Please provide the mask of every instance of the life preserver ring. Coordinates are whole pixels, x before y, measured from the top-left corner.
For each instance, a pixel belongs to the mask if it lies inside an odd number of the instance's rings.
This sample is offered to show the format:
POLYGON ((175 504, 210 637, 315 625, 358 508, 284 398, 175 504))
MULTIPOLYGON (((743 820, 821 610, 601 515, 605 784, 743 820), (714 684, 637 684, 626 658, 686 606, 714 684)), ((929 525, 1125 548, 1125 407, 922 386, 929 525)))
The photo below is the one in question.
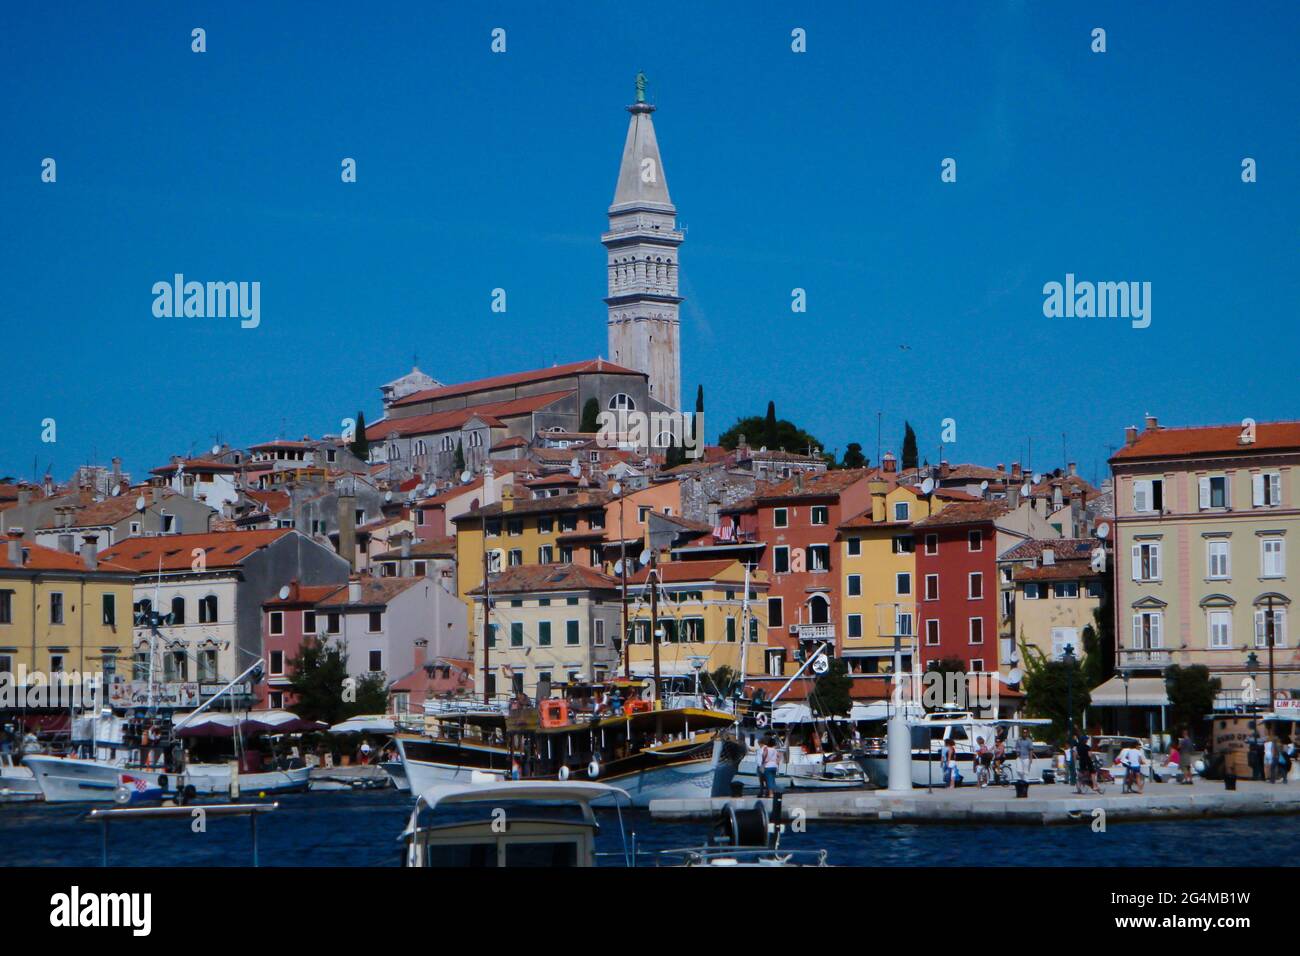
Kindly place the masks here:
POLYGON ((116 804, 123 805, 130 803, 133 796, 133 790, 128 784, 121 784, 114 791, 113 799, 116 804))
POLYGON ((562 765, 558 772, 558 779, 561 781, 568 781, 570 774, 569 767, 562 765))
POLYGON ((755 718, 755 722, 758 727, 766 727, 768 723, 768 716, 764 713, 759 713, 755 718))
POLYGON ((593 759, 589 764, 587 768, 587 774, 590 779, 594 780, 599 777, 601 770, 601 766, 599 762, 593 759))

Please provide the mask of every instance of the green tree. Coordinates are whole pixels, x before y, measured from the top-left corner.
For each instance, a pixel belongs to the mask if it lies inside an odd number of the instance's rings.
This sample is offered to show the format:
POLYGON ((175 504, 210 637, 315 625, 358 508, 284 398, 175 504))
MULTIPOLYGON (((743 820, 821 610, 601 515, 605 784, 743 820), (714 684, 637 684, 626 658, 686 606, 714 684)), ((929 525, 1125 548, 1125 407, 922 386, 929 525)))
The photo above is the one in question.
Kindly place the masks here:
POLYGON ((599 417, 600 409, 599 402, 595 397, 591 397, 584 403, 579 431, 583 433, 597 433, 599 429, 599 417))
POLYGON ((842 659, 830 658, 827 671, 816 679, 809 700, 813 713, 819 717, 849 716, 852 706, 851 689, 852 679, 848 674, 847 664, 842 659))
POLYGON ((465 470, 465 462, 463 446, 463 440, 458 437, 454 458, 454 468, 458 475, 465 470))
POLYGON ((1051 719, 1050 736, 1059 743, 1066 740, 1069 723, 1068 713, 1073 712, 1073 724, 1077 732, 1082 726, 1082 713, 1090 703, 1091 699, 1084 675, 1084 668, 1079 657, 1073 655, 1069 661, 1048 659, 1038 648, 1025 642, 1022 634, 1021 653, 1025 674, 1021 685, 1026 697, 1025 708, 1030 716, 1051 719))
POLYGON ((778 422, 775 412, 774 401, 769 400, 763 427, 762 438, 763 444, 770 449, 774 449, 778 447, 777 443, 779 439, 778 422))
POLYGON ((382 713, 387 709, 387 680, 382 674, 366 676, 348 686, 346 645, 331 644, 311 635, 303 640, 296 656, 289 661, 289 684, 296 701, 290 709, 301 718, 335 724, 359 714, 382 713))
POLYGON ((363 411, 359 410, 357 414, 354 438, 348 447, 352 454, 363 462, 369 460, 369 442, 366 436, 366 425, 363 411))
POLYGON ((905 422, 905 433, 902 446, 901 468, 905 470, 917 468, 919 459, 916 436, 910 422, 905 422))
POLYGON ((824 447, 817 438, 787 420, 778 420, 775 425, 777 438, 773 443, 761 438, 767 426, 765 419, 759 416, 751 416, 739 419, 729 428, 718 436, 718 444, 724 448, 731 450, 737 447, 741 435, 745 436, 748 443, 753 447, 765 446, 770 450, 783 448, 788 451, 803 453, 810 447, 824 447))
POLYGON ((861 443, 853 442, 848 444, 843 456, 841 464, 844 469, 855 469, 864 467, 866 464, 866 459, 863 453, 861 443))
POLYGON ((1198 664, 1188 666, 1170 665, 1164 673, 1167 694, 1170 702, 1169 712, 1174 728, 1186 727, 1191 728, 1199 726, 1208 714, 1212 713, 1215 700, 1222 688, 1220 678, 1211 678, 1208 667, 1198 664))
POLYGON ((736 689, 739 682, 739 673, 728 665, 721 665, 712 672, 706 672, 702 675, 701 686, 707 692, 719 696, 726 697, 731 696, 736 689))

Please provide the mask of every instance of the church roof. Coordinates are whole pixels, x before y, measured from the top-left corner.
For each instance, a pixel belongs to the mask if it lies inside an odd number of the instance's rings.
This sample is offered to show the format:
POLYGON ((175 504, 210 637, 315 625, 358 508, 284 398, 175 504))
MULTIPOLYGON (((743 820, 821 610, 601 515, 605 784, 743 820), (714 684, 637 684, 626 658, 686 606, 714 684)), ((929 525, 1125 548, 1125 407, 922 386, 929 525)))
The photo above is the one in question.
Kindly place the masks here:
POLYGON ((601 358, 597 358, 539 369, 497 376, 459 384, 443 386, 414 393, 394 402, 394 406, 404 406, 423 402, 513 386, 526 385, 581 374, 645 375, 645 373, 626 368, 601 358))
POLYGON ((609 210, 610 214, 637 208, 648 208, 669 213, 675 212, 669 193, 651 115, 655 107, 642 101, 628 107, 631 116, 613 202, 609 210))

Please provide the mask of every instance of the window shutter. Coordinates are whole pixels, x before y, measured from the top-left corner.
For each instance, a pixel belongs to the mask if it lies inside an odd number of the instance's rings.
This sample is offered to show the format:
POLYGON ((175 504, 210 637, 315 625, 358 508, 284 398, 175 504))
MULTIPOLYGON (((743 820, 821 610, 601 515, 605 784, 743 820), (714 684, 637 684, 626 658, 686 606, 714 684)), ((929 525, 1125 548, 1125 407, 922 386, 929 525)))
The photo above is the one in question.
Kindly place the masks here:
POLYGON ((1133 545, 1131 551, 1131 580, 1138 581, 1141 579, 1141 550, 1139 545, 1133 545))
POLYGON ((1286 646, 1286 608, 1274 608, 1274 640, 1275 646, 1282 647, 1286 646))
POLYGON ((1133 492, 1133 508, 1135 512, 1145 512, 1149 510, 1149 497, 1150 481, 1134 481, 1133 492))
POLYGON ((1280 473, 1276 473, 1266 476, 1269 482, 1269 503, 1273 505, 1278 505, 1281 503, 1280 482, 1280 473))
POLYGON ((1199 489, 1199 509, 1208 509, 1210 505, 1210 481, 1208 477, 1203 477, 1198 479, 1199 489))
POLYGON ((1161 546, 1157 543, 1153 543, 1149 546, 1150 550, 1150 577, 1154 580, 1161 580, 1161 575, 1160 561, 1161 553, 1161 546))
POLYGON ((1151 649, 1157 649, 1162 647, 1162 641, 1161 628, 1162 616, 1159 612, 1150 614, 1151 628, 1151 649))
POLYGON ((1255 647, 1264 647, 1267 643, 1267 636, 1265 615, 1263 610, 1256 610, 1254 615, 1255 623, 1255 647))
POLYGON ((1134 614, 1132 618, 1132 647, 1138 649, 1142 649, 1142 627, 1140 614, 1134 614))
POLYGON ((1252 503, 1254 507, 1259 507, 1264 505, 1264 484, 1266 476, 1261 474, 1254 474, 1252 477, 1252 503))

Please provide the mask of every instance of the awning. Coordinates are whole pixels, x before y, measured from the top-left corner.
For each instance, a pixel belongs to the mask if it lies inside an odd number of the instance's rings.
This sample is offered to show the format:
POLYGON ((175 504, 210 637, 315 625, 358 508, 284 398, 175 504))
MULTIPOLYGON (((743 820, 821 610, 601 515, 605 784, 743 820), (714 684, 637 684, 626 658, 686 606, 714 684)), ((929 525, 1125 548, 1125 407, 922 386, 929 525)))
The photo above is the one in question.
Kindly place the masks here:
POLYGON ((356 716, 330 727, 329 732, 333 734, 359 733, 376 734, 393 734, 396 730, 394 721, 382 715, 370 715, 368 716, 356 716))
MULTIPOLYGON (((1129 680, 1127 690, 1127 702, 1129 706, 1154 707, 1169 705, 1164 679, 1159 677, 1134 677, 1129 680)), ((1091 691, 1091 707, 1124 707, 1126 702, 1126 693, 1125 682, 1117 675, 1091 691)))

